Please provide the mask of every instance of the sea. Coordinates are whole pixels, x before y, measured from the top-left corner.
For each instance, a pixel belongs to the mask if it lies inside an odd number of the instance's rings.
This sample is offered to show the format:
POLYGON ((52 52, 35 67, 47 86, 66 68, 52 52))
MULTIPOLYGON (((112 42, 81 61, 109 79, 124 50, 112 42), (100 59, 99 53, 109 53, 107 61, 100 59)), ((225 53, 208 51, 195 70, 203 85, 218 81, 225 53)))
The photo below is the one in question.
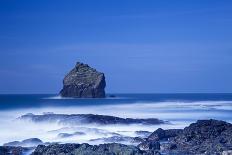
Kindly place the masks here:
POLYGON ((192 123, 196 122, 197 120, 214 119, 226 121, 232 123, 232 94, 228 93, 200 94, 181 93, 176 94, 108 94, 106 98, 102 99, 87 99, 65 98, 52 94, 38 94, 0 95, 0 145, 14 141, 20 141, 31 138, 38 138, 45 142, 74 143, 86 143, 95 144, 106 143, 103 138, 108 138, 113 136, 112 133, 127 137, 136 137, 137 131, 143 131, 150 133, 159 128, 168 129, 182 129, 192 123), (57 122, 36 122, 21 120, 17 118, 28 113, 31 113, 35 115, 52 114, 93 114, 106 115, 127 118, 155 118, 166 121, 168 123, 153 125, 136 124, 128 125, 108 125, 86 124, 73 125, 71 124, 61 124, 57 122), (64 133, 71 134, 78 131, 86 133, 82 135, 63 137, 58 136, 59 134, 64 133))

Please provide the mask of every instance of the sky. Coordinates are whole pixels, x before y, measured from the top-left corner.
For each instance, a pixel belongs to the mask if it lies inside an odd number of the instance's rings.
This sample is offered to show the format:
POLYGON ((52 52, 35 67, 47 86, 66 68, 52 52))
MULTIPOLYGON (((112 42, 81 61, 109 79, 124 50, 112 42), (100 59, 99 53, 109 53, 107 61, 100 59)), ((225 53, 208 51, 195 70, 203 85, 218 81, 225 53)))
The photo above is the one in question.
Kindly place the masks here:
POLYGON ((4 0, 0 0, 0 94, 58 93, 62 87, 62 79, 74 66, 77 61, 86 63, 100 71, 105 73, 107 85, 106 89, 107 93, 213 93, 232 92, 232 0, 112 0, 4 0))

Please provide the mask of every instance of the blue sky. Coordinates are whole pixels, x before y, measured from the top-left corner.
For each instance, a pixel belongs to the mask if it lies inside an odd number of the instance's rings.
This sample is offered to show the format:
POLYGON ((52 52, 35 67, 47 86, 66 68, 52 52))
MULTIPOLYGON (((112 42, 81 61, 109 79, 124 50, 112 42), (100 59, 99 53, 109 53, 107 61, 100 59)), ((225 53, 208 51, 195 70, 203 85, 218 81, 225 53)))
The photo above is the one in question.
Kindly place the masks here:
POLYGON ((35 1, 27 0, 0 0, 0 93, 57 93, 61 89, 63 76, 79 61, 89 64, 106 74, 108 93, 152 93, 211 92, 232 92, 232 13, 232 0, 226 0, 123 0, 39 0, 35 1))

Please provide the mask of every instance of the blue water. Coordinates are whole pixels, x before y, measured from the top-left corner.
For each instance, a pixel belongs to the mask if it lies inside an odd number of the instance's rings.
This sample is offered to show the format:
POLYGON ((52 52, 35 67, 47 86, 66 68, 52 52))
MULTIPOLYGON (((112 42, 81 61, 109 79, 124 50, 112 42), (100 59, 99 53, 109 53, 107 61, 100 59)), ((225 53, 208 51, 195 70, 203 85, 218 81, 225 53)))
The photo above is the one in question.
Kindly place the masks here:
POLYGON ((121 104, 129 103, 148 102, 154 103, 157 102, 173 101, 172 102, 185 102, 208 101, 232 101, 232 93, 224 93, 204 94, 196 93, 194 94, 113 94, 117 97, 109 97, 102 99, 81 99, 65 98, 61 98, 57 96, 54 94, 34 94, 12 95, 0 95, 0 110, 14 109, 21 108, 43 107, 50 106, 75 106, 98 105, 121 104))
POLYGON ((183 128, 199 119, 215 119, 227 121, 232 123, 232 94, 222 94, 216 94, 113 94, 117 97, 109 97, 102 99, 84 99, 62 98, 53 94, 31 95, 0 95, 0 124, 1 128, 0 137, 0 145, 10 141, 21 140, 29 138, 39 138, 45 142, 61 142, 65 143, 69 142, 82 143, 86 142, 90 144, 92 139, 109 137, 112 132, 125 136, 137 136, 135 131, 147 131, 152 132, 158 128, 170 129, 175 128, 183 128), (127 118, 156 118, 167 121, 167 124, 155 125, 143 125, 139 124, 129 125, 111 125, 101 126, 90 124, 80 125, 60 124, 56 122, 52 122, 38 123, 16 119, 23 115, 29 113, 40 115, 42 115, 47 112, 61 114, 92 114, 109 115, 127 118), (60 133, 73 133, 77 131, 86 132, 85 136, 72 137, 68 138, 61 138, 57 136, 60 133), (92 132, 98 130, 104 134, 92 132))

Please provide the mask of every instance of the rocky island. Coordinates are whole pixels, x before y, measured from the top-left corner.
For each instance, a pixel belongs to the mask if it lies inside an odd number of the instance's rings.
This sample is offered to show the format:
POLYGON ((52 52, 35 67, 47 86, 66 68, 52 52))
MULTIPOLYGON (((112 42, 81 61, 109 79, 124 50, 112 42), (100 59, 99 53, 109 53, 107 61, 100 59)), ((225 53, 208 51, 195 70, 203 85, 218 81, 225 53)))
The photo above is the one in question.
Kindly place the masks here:
POLYGON ((99 72, 95 69, 90 67, 89 65, 78 62, 77 62, 75 67, 66 75, 63 81, 63 88, 60 92, 60 94, 62 97, 66 97, 85 98, 104 98, 105 96, 105 90, 104 90, 106 85, 104 73, 99 72))

